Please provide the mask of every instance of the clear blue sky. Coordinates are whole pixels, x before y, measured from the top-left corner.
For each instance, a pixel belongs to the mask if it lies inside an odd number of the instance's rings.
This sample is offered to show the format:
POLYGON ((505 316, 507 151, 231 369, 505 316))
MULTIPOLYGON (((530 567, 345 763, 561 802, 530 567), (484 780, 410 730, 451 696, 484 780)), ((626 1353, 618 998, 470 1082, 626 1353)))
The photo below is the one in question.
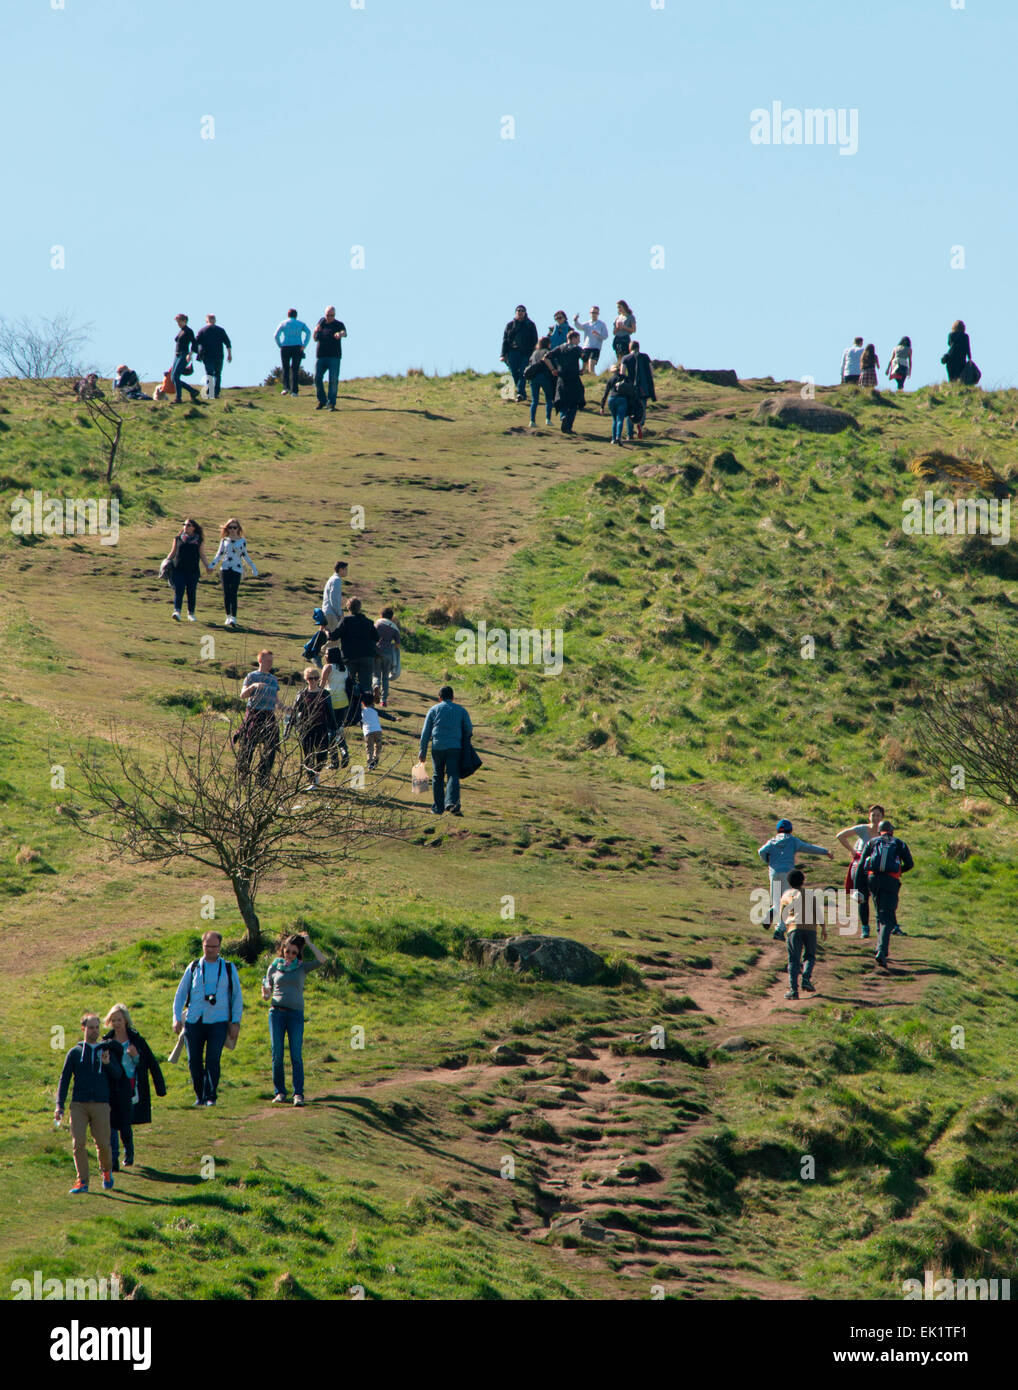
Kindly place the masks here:
POLYGON ((271 334, 291 303, 311 323, 331 301, 349 329, 343 375, 497 367, 502 326, 522 300, 543 332, 556 308, 611 311, 620 296, 635 308, 643 349, 692 367, 735 367, 741 374, 834 380, 843 348, 857 332, 876 343, 882 366, 902 332, 913 337, 916 383, 938 379, 950 321, 964 318, 986 385, 1018 383, 1013 294, 1018 3, 1006 0, 857 0, 794 5, 785 0, 646 1, 642 0, 362 0, 226 0, 179 6, 117 0, 7 0, 0 11, 5 110, 0 316, 48 315, 65 308, 93 326, 90 355, 105 372, 124 359, 151 380, 170 364, 175 312, 216 313, 236 344, 225 385, 259 381, 278 360, 271 334), (777 100, 786 108, 857 109, 859 148, 752 144, 750 113, 777 100), (65 247, 66 269, 50 269, 50 246, 65 247), (365 269, 350 268, 351 246, 364 246, 365 269), (502 117, 514 117, 515 140, 500 139, 502 117), (965 269, 949 268, 954 245, 964 246, 965 269), (665 268, 651 269, 651 247, 664 247, 665 268), (215 139, 201 139, 202 117, 214 117, 215 139))

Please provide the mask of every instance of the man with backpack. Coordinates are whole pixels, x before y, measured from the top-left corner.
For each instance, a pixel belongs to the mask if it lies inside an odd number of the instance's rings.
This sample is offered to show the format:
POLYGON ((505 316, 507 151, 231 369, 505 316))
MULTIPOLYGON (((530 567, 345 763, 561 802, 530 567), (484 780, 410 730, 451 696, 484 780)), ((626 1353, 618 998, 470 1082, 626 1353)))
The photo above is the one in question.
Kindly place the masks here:
POLYGON ((895 836, 892 822, 883 819, 878 826, 879 834, 867 844, 860 865, 860 872, 867 874, 870 894, 875 906, 877 919, 877 946, 875 957, 877 965, 886 969, 888 965, 889 940, 892 934, 903 934, 897 924, 896 911, 899 898, 902 874, 913 869, 914 862, 907 844, 895 836))
POLYGON ((237 968, 220 957, 222 934, 209 930, 202 938, 203 955, 185 967, 173 1001, 173 1032, 178 1035, 183 1029, 187 1045, 190 1074, 196 1097, 194 1107, 215 1106, 218 1094, 221 1053, 229 1038, 232 1044, 237 1038, 243 1010, 243 1001, 237 968))
POLYGON ((657 400, 650 355, 641 351, 639 342, 633 339, 630 344, 630 352, 623 357, 621 366, 633 384, 633 395, 630 401, 627 419, 628 438, 632 439, 635 424, 638 439, 643 439, 643 427, 646 417, 646 400, 657 400))

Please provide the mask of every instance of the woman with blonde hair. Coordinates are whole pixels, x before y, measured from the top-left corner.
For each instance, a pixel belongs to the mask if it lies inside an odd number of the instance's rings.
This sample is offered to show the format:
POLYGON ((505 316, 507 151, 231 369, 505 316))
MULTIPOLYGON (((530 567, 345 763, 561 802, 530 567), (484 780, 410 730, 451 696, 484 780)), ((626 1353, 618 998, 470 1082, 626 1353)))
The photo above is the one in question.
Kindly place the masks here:
POLYGON ((230 518, 220 528, 221 540, 215 556, 209 567, 210 572, 221 562, 221 575, 226 616, 224 626, 234 629, 237 625, 237 599, 242 573, 242 566, 246 563, 253 576, 257 577, 258 571, 248 554, 241 524, 236 518, 230 518))
POLYGON ((112 1172, 120 1170, 119 1151, 121 1138, 124 1146, 123 1166, 132 1166, 135 1157, 134 1126, 151 1123, 152 1114, 149 1078, 150 1072, 156 1094, 161 1097, 166 1096, 166 1087, 160 1067, 148 1043, 134 1028, 126 1003, 116 1002, 102 1021, 110 1027, 103 1040, 116 1042, 120 1048, 119 1062, 123 1070, 123 1077, 110 1084, 111 1098, 111 1127, 112 1172))

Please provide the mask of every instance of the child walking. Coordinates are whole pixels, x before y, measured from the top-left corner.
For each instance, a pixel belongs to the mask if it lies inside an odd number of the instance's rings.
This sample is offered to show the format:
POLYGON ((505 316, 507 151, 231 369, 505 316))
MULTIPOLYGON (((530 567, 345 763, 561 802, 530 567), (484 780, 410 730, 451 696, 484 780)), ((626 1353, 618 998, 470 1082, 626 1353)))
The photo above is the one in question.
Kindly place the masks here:
POLYGON ((361 719, 366 748, 368 770, 372 770, 378 765, 382 734, 380 718, 375 708, 375 696, 373 691, 361 695, 361 719))
POLYGON ((220 527, 221 540, 217 552, 208 568, 211 573, 221 562, 221 576, 226 617, 224 627, 237 628, 237 599, 242 573, 242 566, 246 563, 253 576, 258 577, 258 571, 248 554, 247 547, 240 522, 235 518, 231 518, 220 527))
MULTIPOLYGON (((809 993, 815 992, 812 977, 817 951, 817 928, 815 920, 815 900, 803 891, 805 876, 800 869, 792 869, 788 875, 789 889, 781 896, 780 905, 786 932, 788 960, 789 988, 785 995, 785 999, 799 999, 800 961, 801 963, 801 988, 809 993)), ((826 923, 821 915, 822 940, 827 938, 826 923)))

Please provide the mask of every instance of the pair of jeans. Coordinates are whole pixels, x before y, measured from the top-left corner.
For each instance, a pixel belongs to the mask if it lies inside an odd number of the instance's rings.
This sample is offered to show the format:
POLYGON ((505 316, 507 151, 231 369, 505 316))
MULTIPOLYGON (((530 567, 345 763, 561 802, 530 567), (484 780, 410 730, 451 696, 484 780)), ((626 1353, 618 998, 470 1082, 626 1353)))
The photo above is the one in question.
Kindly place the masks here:
POLYGON ((216 1101, 220 1076, 221 1054, 226 1041, 228 1030, 227 1021, 207 1023, 201 1020, 195 1023, 185 1022, 184 1029, 187 1043, 190 1074, 197 1101, 216 1101))
POLYGON ((432 747, 433 777, 433 804, 436 812, 441 813, 446 810, 458 810, 460 805, 460 769, 461 747, 439 750, 432 747))
POLYGON ((328 404, 333 407, 336 405, 341 357, 337 356, 316 358, 315 383, 318 404, 326 405, 326 394, 324 386, 324 377, 328 373, 328 404))
POLYGON ((206 375, 209 380, 209 395, 213 398, 219 398, 220 394, 223 359, 208 359, 207 357, 202 360, 206 375))
POLYGON ((379 686, 382 701, 388 701, 390 679, 393 667, 393 659, 392 654, 387 652, 377 657, 374 664, 374 683, 379 686))
POLYGON ((182 390, 187 389, 191 394, 192 399, 197 399, 199 395, 198 390, 182 379, 182 373, 186 364, 186 355, 175 356, 171 372, 171 377, 177 394, 175 398, 178 403, 182 400, 182 390))
POLYGON ((549 426, 552 421, 552 409, 554 390, 553 383, 546 375, 532 378, 530 382, 531 398, 530 422, 532 426, 535 424, 537 411, 541 392, 544 391, 546 411, 546 421, 549 426))
POLYGON ((900 892, 900 880, 892 875, 883 873, 874 873, 869 875, 869 888, 876 912, 877 924, 877 941, 876 958, 886 963, 888 956, 890 936, 897 927, 896 911, 900 892))
POLYGON ((516 386, 517 396, 525 397, 527 393, 527 381, 524 375, 525 369, 529 362, 529 354, 517 349, 508 349, 506 356, 506 363, 509 371, 512 376, 516 386))
POLYGON ((612 442, 621 441, 624 422, 627 416, 629 403, 625 397, 618 395, 609 396, 608 404, 612 417, 612 442))
POLYGON ((298 393, 299 381, 299 369, 304 349, 298 346, 285 346, 280 349, 282 365, 282 387, 296 397, 298 393))
POLYGON ((178 566, 175 571, 173 580, 174 592, 174 607, 177 612, 181 610, 183 599, 186 591, 188 612, 193 615, 195 610, 198 575, 188 576, 182 575, 178 566))
POLYGON ((221 577, 225 611, 227 616, 237 617, 237 600, 241 577, 241 571, 223 569, 221 571, 221 577))
POLYGON ((78 1180, 87 1185, 89 1181, 89 1161, 87 1145, 87 1134, 90 1127, 95 1141, 100 1168, 103 1172, 110 1172, 112 1163, 110 1125, 110 1106, 108 1102, 70 1102, 70 1123, 74 1164, 78 1180))
POLYGON ((800 960, 804 961, 801 973, 803 985, 810 983, 816 959, 817 943, 817 931, 797 926, 787 937, 788 969, 790 988, 794 993, 798 993, 800 960))
POLYGON ((286 1095, 284 1063, 284 1039, 288 1039, 294 1095, 304 1096, 304 1071, 302 1053, 304 1026, 304 1015, 296 1011, 274 1005, 269 1008, 269 1025, 271 1048, 273 1086, 276 1094, 286 1095))
POLYGON ((119 1164, 119 1156, 120 1140, 123 1139, 125 1161, 129 1164, 133 1163, 134 1155, 133 1127, 129 1124, 120 1125, 119 1133, 116 1128, 111 1129, 111 1152, 113 1164, 119 1164))

